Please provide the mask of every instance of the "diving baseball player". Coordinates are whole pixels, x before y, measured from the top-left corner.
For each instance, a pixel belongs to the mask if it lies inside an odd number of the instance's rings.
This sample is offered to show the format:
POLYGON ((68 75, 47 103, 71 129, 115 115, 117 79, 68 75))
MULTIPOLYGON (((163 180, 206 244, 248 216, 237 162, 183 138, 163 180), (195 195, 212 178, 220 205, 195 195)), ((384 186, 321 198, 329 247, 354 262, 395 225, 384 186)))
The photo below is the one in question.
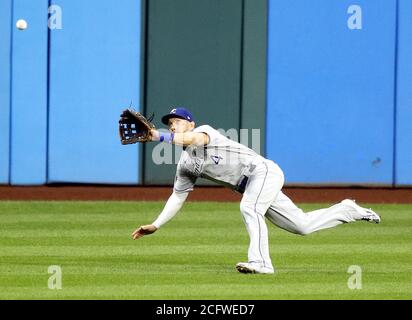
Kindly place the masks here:
POLYGON ((250 239, 250 243, 248 251, 248 262, 241 262, 236 265, 237 270, 242 273, 249 273, 272 274, 274 270, 269 253, 268 234, 265 217, 274 224, 290 232, 301 235, 305 235, 324 229, 334 227, 340 224, 363 220, 374 223, 380 223, 380 216, 370 209, 364 209, 351 200, 347 199, 328 208, 305 213, 294 204, 281 190, 284 183, 284 176, 282 171, 276 163, 259 155, 247 147, 229 139, 207 124, 196 128, 192 114, 184 108, 175 108, 162 118, 162 122, 168 126, 170 132, 164 133, 150 128, 150 140, 176 144, 183 146, 183 151, 177 167, 173 191, 163 210, 153 223, 139 227, 132 235, 134 239, 153 233, 175 216, 192 190, 198 177, 209 179, 243 194, 240 204, 240 208, 250 239))

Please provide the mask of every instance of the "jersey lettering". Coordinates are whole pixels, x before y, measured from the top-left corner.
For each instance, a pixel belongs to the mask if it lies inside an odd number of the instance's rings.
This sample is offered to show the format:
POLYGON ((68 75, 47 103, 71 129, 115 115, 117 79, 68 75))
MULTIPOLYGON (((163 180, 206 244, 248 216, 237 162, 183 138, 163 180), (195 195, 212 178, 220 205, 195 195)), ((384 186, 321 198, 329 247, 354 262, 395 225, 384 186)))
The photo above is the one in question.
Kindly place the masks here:
POLYGON ((222 156, 216 155, 212 155, 211 158, 214 162, 215 164, 219 164, 219 161, 224 158, 220 157, 222 156))

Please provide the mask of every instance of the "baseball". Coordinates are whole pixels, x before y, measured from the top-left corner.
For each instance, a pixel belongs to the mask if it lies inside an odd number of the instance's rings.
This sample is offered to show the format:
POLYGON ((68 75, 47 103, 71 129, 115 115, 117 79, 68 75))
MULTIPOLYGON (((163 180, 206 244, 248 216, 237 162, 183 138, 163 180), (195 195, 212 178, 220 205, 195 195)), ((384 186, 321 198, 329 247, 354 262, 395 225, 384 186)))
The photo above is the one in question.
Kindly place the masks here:
POLYGON ((28 26, 26 21, 22 19, 21 19, 16 22, 16 26, 19 30, 23 30, 27 29, 27 25, 28 26))

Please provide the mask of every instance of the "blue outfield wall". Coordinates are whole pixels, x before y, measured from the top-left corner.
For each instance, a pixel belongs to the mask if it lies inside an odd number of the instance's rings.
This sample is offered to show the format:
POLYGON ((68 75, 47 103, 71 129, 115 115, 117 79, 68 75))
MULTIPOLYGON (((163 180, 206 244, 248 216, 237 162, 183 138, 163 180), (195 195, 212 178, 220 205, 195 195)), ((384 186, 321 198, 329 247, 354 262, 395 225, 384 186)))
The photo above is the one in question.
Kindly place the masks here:
POLYGON ((15 185, 42 184, 46 183, 47 131, 47 68, 48 60, 47 56, 48 50, 47 30, 48 10, 48 0, 13 0, 12 36, 11 117, 11 152, 10 183, 15 185), (15 22, 20 19, 25 19, 28 23, 28 30, 20 31, 15 26, 15 22))
POLYGON ((139 180, 138 146, 121 146, 118 134, 118 120, 122 109, 128 107, 132 101, 138 111, 140 100, 140 42, 141 6, 140 1, 128 0, 113 1, 108 7, 106 1, 94 0, 55 0, 52 4, 58 4, 62 9, 62 29, 50 30, 50 85, 48 182, 63 182, 136 184, 139 180))
POLYGON ((399 0, 399 17, 398 50, 397 85, 397 108, 396 153, 396 185, 412 185, 412 1, 408 0, 399 0))
POLYGON ((2 0, 0 3, 0 37, 2 44, 0 47, 0 184, 9 184, 9 164, 10 138, 9 134, 10 128, 10 82, 11 42, 11 20, 12 0, 2 0))
POLYGON ((121 111, 133 102, 138 111, 140 106, 140 83, 141 1, 131 0, 104 1, 94 0, 5 0, 0 2, 0 35, 2 40, 0 47, 0 184, 25 185, 37 185, 56 182, 133 184, 139 183, 139 150, 137 145, 121 146, 118 132, 118 121, 121 111), (29 28, 23 31, 16 29, 15 24, 18 19, 26 19, 29 28))
POLYGON ((351 18, 355 12, 348 10, 354 1, 336 1, 314 0, 308 5, 308 0, 269 0, 269 23, 266 156, 278 163, 284 170, 287 184, 360 184, 391 185, 393 181, 393 171, 394 147, 393 143, 394 121, 394 86, 396 23, 396 0, 360 0, 355 2, 362 10, 362 29, 353 29, 353 22, 360 28, 359 19, 351 18))
MULTIPOLYGON (((278 163, 284 170, 287 184, 303 184, 412 185, 412 0, 341 0, 337 1, 319 0, 269 0, 266 156, 278 163), (357 4, 354 12, 348 9, 357 4), (362 12, 361 26, 359 8, 362 12)), ((123 146, 119 142, 117 122, 120 113, 132 100, 137 110, 140 106, 141 20, 141 0, 104 0, 1 0, 0 5, 0 165, 0 184, 31 185, 57 182, 135 184, 140 182, 139 145, 123 146), (48 13, 49 5, 56 5, 61 9, 62 29, 47 29, 48 19, 57 12, 48 13), (27 19, 29 26, 25 31, 16 30, 15 24, 18 19, 27 19)))

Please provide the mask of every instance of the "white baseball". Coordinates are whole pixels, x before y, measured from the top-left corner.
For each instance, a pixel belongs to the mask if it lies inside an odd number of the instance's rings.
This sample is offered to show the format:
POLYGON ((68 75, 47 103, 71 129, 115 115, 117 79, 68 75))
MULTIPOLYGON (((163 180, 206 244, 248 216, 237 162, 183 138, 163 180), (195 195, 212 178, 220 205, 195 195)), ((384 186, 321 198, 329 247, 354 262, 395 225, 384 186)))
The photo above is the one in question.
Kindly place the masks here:
POLYGON ((21 19, 16 22, 16 26, 19 30, 23 30, 27 29, 28 24, 27 23, 25 20, 21 19))

